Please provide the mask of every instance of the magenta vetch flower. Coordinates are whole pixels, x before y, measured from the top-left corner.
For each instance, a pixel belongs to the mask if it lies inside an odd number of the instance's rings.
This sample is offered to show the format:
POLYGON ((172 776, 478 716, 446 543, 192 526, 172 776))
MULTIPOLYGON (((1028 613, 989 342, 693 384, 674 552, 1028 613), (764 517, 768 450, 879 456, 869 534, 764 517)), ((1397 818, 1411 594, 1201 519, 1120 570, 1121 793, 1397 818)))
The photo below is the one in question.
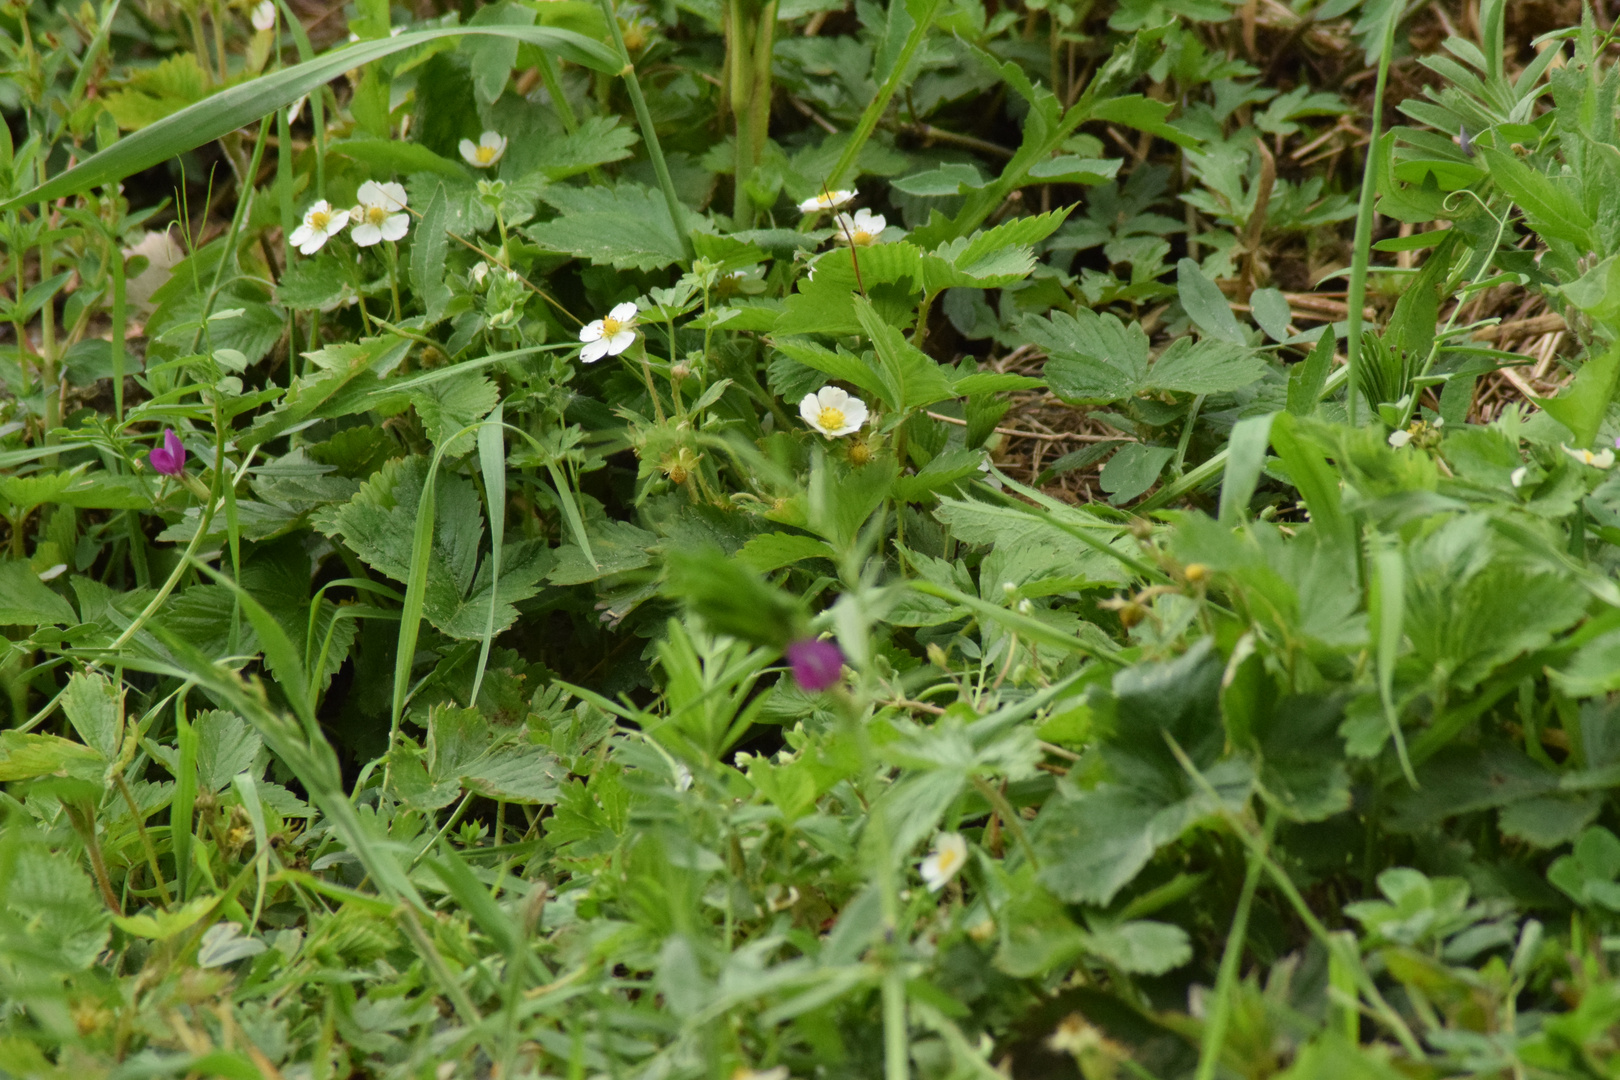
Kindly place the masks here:
POLYGON ((785 651, 795 682, 803 689, 813 692, 827 690, 838 682, 845 659, 841 650, 835 642, 812 639, 801 639, 788 645, 785 651))
POLYGON ((182 473, 186 456, 186 452, 178 436, 170 429, 165 429, 163 446, 155 448, 149 453, 149 461, 154 470, 161 474, 172 476, 178 476, 182 473))

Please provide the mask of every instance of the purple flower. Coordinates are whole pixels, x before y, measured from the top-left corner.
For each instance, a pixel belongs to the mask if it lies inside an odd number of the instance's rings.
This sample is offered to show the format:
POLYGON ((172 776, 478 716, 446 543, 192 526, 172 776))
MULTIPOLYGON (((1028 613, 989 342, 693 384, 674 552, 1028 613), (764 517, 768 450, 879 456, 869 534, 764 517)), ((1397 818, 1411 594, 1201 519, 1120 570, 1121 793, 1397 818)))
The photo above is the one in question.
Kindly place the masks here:
POLYGON ((172 476, 178 476, 182 473, 186 456, 186 452, 181 442, 172 429, 165 429, 163 446, 153 449, 149 454, 149 461, 154 470, 161 474, 172 476))
POLYGON ((839 680, 845 656, 835 642, 805 638, 793 642, 784 650, 795 681, 802 688, 811 692, 823 691, 835 685, 839 680))

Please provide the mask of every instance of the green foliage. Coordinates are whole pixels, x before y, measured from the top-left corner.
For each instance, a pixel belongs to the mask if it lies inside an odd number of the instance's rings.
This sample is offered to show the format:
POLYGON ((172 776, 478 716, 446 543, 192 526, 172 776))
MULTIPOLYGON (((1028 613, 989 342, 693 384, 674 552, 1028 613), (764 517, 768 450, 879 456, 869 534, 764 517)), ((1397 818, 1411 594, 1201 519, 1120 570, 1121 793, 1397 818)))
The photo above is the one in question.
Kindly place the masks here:
POLYGON ((1510 5, 1226 2, 727 4, 494 3, 429 14, 372 0, 305 24, 299 5, 15 3, 0 16, 0 520, 0 701, 0 1075, 1138 1078, 1611 1076, 1620 987, 1607 972, 1620 916, 1620 623, 1616 383, 1620 383, 1620 76, 1595 15, 1532 41, 1510 5), (1357 137, 1394 60, 1428 79, 1393 133, 1357 137))

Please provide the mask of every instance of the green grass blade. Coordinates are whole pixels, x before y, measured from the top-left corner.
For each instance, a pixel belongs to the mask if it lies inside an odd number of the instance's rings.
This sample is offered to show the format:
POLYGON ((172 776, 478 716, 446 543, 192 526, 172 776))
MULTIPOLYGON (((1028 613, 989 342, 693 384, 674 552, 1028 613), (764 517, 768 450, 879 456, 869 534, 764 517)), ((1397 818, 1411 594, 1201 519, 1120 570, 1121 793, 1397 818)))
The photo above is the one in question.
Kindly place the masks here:
POLYGON ((1219 520, 1224 526, 1232 527, 1241 523, 1246 516, 1264 464, 1275 413, 1241 419, 1233 428, 1228 444, 1228 454, 1219 506, 1219 520))
POLYGON ((176 898, 183 903, 188 898, 191 875, 193 832, 193 813, 197 792, 197 739, 195 731, 186 716, 185 694, 176 699, 176 737, 179 761, 173 800, 170 811, 170 842, 175 864, 175 880, 176 898))
POLYGON ((1349 424, 1358 423, 1358 395, 1361 391, 1360 358, 1363 307, 1370 254, 1371 236, 1382 143, 1380 139, 1383 103, 1386 90, 1395 30, 1404 9, 1404 3, 1390 3, 1382 35, 1371 119, 1371 129, 1353 241, 1352 269, 1347 298, 1348 318, 1346 349, 1349 383, 1347 413, 1349 424))
POLYGON ((499 600, 499 587, 505 523, 506 481, 503 427, 503 404, 498 403, 478 431, 478 455, 485 488, 491 539, 491 590, 490 603, 468 706, 476 706, 490 652, 499 600))
POLYGON ((606 47, 574 32, 544 27, 493 24, 409 32, 398 36, 348 45, 315 59, 236 85, 133 133, 28 192, 0 204, 0 211, 74 195, 121 179, 206 144, 290 104, 298 98, 365 64, 413 47, 446 38, 477 34, 505 37, 552 51, 577 64, 612 75, 619 71, 622 61, 606 47))
MULTIPOLYGON (((435 521, 436 479, 440 457, 435 454, 424 482, 418 505, 410 568, 397 643, 393 683, 390 728, 388 747, 390 754, 397 743, 425 602, 426 583, 431 559, 432 539, 435 521)), ((391 778, 390 765, 384 764, 384 787, 391 778)))
POLYGON ((560 466, 556 463, 548 461, 546 466, 555 486, 557 495, 574 538, 588 561, 596 568, 600 570, 600 565, 594 557, 573 490, 560 466))
MULTIPOLYGON (((431 559, 436 506, 436 479, 445 448, 464 435, 478 430, 481 424, 474 424, 464 428, 440 447, 431 460, 419 500, 409 576, 401 617, 396 653, 388 747, 390 752, 397 743, 402 716, 408 697, 410 676, 424 610, 426 586, 431 559)), ((391 764, 384 763, 384 787, 391 778, 391 764)))
MULTIPOLYGON (((856 128, 824 182, 829 189, 837 189, 854 180, 858 156, 878 124, 911 65, 912 60, 933 24, 940 5, 938 0, 928 0, 920 17, 914 17, 914 23, 887 78, 860 118, 856 128)), ((906 0, 891 0, 891 3, 904 3, 906 0)))
POLYGON ((1374 536, 1373 564, 1375 568, 1373 619, 1376 635, 1376 674, 1381 701, 1403 772, 1414 790, 1418 786, 1405 742, 1393 695, 1394 675, 1401 642, 1404 617, 1404 560, 1399 548, 1381 536, 1374 536))

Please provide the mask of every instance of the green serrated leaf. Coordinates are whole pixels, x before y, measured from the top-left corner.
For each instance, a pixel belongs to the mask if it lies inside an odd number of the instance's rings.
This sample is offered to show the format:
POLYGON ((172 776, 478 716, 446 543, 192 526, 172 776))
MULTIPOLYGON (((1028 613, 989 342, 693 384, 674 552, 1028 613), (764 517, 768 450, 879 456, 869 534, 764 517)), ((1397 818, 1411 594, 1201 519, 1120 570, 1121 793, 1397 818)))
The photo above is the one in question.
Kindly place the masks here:
POLYGON ((551 187, 542 192, 541 198, 560 212, 554 220, 527 226, 525 230, 534 242, 546 250, 568 253, 600 265, 610 265, 618 269, 656 270, 685 258, 683 244, 663 198, 647 188, 627 182, 614 187, 551 187))

